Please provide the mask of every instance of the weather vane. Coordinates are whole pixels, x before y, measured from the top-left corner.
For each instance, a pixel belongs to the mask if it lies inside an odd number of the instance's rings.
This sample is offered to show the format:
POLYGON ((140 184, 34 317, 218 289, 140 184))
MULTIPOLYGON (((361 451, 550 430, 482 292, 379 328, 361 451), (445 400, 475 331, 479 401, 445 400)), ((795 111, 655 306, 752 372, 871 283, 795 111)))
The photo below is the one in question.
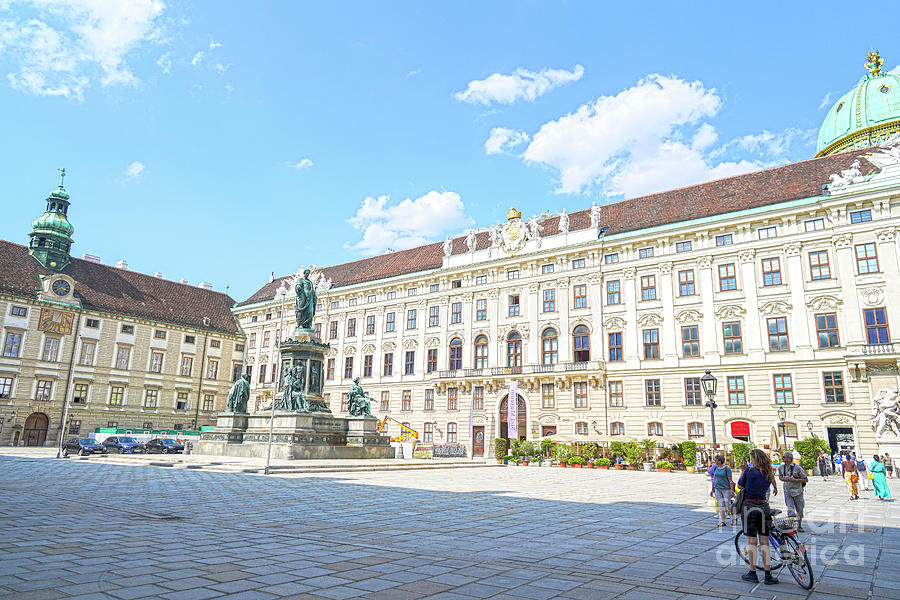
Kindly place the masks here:
POLYGON ((867 61, 865 65, 866 68, 870 73, 872 77, 878 77, 885 59, 880 57, 879 51, 869 51, 866 56, 867 61))
POLYGON ((63 187, 63 183, 65 175, 66 175, 65 168, 58 169, 59 173, 60 171, 60 178, 61 176, 59 187, 63 187))

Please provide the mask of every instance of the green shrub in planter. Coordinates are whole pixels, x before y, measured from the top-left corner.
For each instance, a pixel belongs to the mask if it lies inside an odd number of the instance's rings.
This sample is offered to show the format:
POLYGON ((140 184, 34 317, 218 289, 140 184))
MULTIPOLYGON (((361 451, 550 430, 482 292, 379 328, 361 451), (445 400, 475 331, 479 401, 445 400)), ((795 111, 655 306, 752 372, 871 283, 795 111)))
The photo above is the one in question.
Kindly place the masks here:
POLYGON ((582 465, 585 463, 585 459, 581 456, 572 456, 572 457, 568 459, 568 463, 571 464, 577 464, 582 465))
POLYGON ((608 458, 603 457, 595 460, 595 465, 606 466, 610 466, 612 461, 608 458))
POLYGON ((540 448, 542 456, 552 456, 552 452, 555 442, 550 439, 543 439, 540 443, 540 448))
POLYGON ((809 473, 812 473, 812 469, 816 465, 816 461, 819 451, 830 452, 830 447, 827 441, 819 438, 805 438, 807 439, 795 441, 793 445, 794 450, 800 454, 800 466, 809 473))
POLYGON ((636 442, 628 442, 624 444, 624 452, 626 460, 628 461, 630 465, 638 465, 641 463, 644 456, 644 449, 636 442))
POLYGON ((524 457, 531 457, 535 453, 535 449, 534 444, 530 441, 521 441, 519 445, 519 450, 520 454, 524 457))
POLYGON ((696 466, 696 442, 692 441, 685 441, 681 443, 681 449, 683 460, 685 466, 696 466))
POLYGON ((614 441, 610 443, 610 453, 614 458, 622 456, 625 456, 624 446, 623 442, 618 441, 614 441))
POLYGON ((507 440, 503 438, 495 438, 494 443, 494 452, 495 458, 500 459, 504 458, 507 454, 507 440))
POLYGON ((740 465, 742 460, 747 460, 749 463, 749 458, 750 450, 755 446, 751 443, 745 442, 735 442, 732 446, 733 459, 736 467, 740 465))
POLYGON ((562 444, 556 444, 553 450, 555 459, 561 462, 567 461, 572 455, 572 447, 568 445, 562 444))
POLYGON ((588 442, 590 443, 585 444, 582 451, 582 456, 587 459, 591 459, 596 458, 598 454, 599 448, 597 444, 593 442, 588 442))
POLYGON ((657 447, 657 442, 652 439, 649 438, 641 440, 640 445, 644 452, 644 460, 648 462, 651 458, 651 454, 653 450, 657 447))
POLYGON ((668 461, 664 460, 661 460, 656 462, 656 468, 659 469, 670 469, 670 471, 673 467, 672 463, 668 461))

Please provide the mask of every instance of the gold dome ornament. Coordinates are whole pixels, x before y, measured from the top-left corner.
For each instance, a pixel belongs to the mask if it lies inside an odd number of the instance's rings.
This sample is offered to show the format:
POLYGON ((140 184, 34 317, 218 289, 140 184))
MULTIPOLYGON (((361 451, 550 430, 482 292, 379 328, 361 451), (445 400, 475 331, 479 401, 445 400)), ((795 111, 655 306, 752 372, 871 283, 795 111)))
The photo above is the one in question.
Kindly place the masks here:
POLYGON ((513 207, 511 206, 510 210, 507 214, 507 218, 510 222, 511 221, 515 219, 521 219, 522 213, 513 207))
POLYGON ((879 51, 871 51, 867 53, 865 67, 868 70, 872 77, 878 77, 884 62, 884 59, 880 57, 879 51))

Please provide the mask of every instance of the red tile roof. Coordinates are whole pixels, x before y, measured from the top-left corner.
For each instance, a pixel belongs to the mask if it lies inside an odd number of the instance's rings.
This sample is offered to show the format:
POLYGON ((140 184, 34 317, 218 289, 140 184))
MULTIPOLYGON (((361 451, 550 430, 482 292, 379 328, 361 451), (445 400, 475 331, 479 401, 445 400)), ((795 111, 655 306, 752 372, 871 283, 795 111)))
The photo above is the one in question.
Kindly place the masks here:
MULTIPOLYGON (((241 334, 231 310, 235 301, 226 294, 84 260, 74 258, 61 272, 75 280, 74 291, 80 296, 85 309, 149 320, 227 334, 241 334)), ((0 293, 26 298, 36 298, 36 292, 41 286, 39 275, 48 276, 57 272, 43 266, 28 254, 28 247, 0 240, 0 293)))
MULTIPOLYGON (((855 158, 861 158, 863 174, 878 169, 859 155, 857 150, 789 164, 764 170, 616 202, 601 206, 600 225, 609 225, 608 235, 628 232, 791 201, 821 195, 823 183, 829 183, 829 175, 848 168, 855 158)), ((324 268, 323 273, 338 287, 382 279, 442 267, 442 242, 427 245, 324 268)), ((238 306, 271 300, 284 277, 276 279, 261 288, 238 306)), ((570 232, 590 228, 589 209, 569 213, 570 232)), ((543 229, 545 236, 558 232, 559 216, 544 219, 543 229)), ((465 236, 453 239, 452 254, 466 253, 465 236)), ((476 235, 476 249, 486 249, 490 244, 487 232, 483 231, 476 235)))

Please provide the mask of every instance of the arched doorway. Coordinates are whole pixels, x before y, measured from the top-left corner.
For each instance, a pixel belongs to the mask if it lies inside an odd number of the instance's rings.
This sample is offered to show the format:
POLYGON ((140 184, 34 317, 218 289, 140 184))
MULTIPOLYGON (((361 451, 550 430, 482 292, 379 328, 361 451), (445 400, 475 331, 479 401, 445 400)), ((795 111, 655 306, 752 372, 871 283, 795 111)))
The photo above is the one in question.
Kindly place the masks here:
POLYGON ((23 436, 25 446, 43 446, 46 440, 49 424, 49 419, 47 415, 43 413, 33 413, 27 417, 25 422, 23 436))
MULTIPOLYGON (((518 438, 522 440, 526 439, 527 433, 527 420, 525 399, 521 395, 517 395, 518 399, 517 406, 517 424, 518 438)), ((500 404, 500 438, 508 438, 508 395, 505 395, 500 404)))

